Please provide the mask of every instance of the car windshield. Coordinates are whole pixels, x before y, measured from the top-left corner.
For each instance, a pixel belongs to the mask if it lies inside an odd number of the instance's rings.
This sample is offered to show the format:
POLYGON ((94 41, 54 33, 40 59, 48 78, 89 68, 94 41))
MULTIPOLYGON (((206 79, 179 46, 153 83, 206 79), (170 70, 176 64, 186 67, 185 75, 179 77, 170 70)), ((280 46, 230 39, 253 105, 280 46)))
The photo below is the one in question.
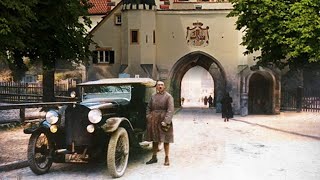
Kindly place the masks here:
POLYGON ((121 99, 125 99, 130 100, 131 98, 131 86, 127 85, 118 85, 120 86, 112 85, 114 86, 108 85, 104 85, 100 86, 84 86, 83 89, 83 94, 82 99, 85 100, 99 98, 121 99))

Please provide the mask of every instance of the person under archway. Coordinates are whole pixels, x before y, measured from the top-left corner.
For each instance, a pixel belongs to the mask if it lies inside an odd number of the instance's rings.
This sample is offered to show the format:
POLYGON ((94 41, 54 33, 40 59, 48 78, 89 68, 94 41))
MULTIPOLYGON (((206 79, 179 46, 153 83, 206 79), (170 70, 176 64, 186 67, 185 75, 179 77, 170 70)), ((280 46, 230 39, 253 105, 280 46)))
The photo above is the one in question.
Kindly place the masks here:
POLYGON ((224 122, 230 121, 228 120, 231 118, 233 118, 232 104, 230 104, 234 101, 233 100, 230 96, 228 92, 227 91, 221 101, 222 107, 222 118, 224 118, 224 122))
POLYGON ((207 106, 208 100, 207 96, 205 96, 204 99, 204 105, 207 106))
POLYGON ((209 108, 212 107, 213 107, 213 99, 211 95, 209 95, 208 100, 209 108))

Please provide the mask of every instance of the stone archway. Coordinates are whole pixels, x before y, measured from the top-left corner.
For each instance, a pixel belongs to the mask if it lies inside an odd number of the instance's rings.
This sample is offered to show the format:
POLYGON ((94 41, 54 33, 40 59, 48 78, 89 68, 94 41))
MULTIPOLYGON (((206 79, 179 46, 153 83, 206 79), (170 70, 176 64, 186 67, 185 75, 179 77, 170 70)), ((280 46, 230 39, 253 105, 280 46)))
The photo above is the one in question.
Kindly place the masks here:
MULTIPOLYGON (((226 90, 226 77, 225 72, 218 60, 206 53, 199 51, 195 51, 197 52, 192 52, 184 56, 177 61, 171 69, 167 80, 169 92, 171 93, 174 98, 175 107, 180 107, 181 97, 181 82, 183 77, 188 70, 196 66, 200 66, 207 70, 211 75, 214 81, 214 98, 216 102, 220 101, 223 95, 226 90)), ((216 106, 216 112, 221 112, 221 107, 216 106)))
POLYGON ((255 68, 251 68, 245 67, 241 73, 241 95, 240 99, 241 109, 241 115, 244 116, 250 114, 280 114, 280 72, 276 69, 272 69, 264 67, 257 67, 255 68))
POLYGON ((249 80, 248 105, 248 108, 249 114, 272 114, 272 102, 273 96, 272 91, 273 83, 271 77, 267 75, 265 75, 261 73, 253 73, 249 80))

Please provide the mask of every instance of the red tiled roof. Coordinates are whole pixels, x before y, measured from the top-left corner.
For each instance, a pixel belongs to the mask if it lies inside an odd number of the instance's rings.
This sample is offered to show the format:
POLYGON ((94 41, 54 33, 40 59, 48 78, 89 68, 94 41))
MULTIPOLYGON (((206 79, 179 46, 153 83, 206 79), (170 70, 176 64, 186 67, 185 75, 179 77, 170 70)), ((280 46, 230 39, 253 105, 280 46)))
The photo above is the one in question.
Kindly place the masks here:
POLYGON ((108 3, 112 1, 110 0, 90 0, 90 3, 94 4, 93 5, 93 7, 89 9, 89 14, 94 15, 101 14, 105 14, 111 10, 111 6, 108 6, 108 3))

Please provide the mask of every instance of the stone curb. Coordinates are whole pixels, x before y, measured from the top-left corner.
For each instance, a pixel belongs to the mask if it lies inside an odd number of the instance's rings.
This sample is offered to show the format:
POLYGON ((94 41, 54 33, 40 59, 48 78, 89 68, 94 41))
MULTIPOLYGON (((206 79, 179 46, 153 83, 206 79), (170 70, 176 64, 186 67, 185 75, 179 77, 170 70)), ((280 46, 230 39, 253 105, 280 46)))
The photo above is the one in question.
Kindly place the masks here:
POLYGON ((14 170, 14 169, 18 169, 23 168, 29 166, 28 161, 26 160, 22 161, 16 161, 8 163, 0 164, 0 172, 14 170))

